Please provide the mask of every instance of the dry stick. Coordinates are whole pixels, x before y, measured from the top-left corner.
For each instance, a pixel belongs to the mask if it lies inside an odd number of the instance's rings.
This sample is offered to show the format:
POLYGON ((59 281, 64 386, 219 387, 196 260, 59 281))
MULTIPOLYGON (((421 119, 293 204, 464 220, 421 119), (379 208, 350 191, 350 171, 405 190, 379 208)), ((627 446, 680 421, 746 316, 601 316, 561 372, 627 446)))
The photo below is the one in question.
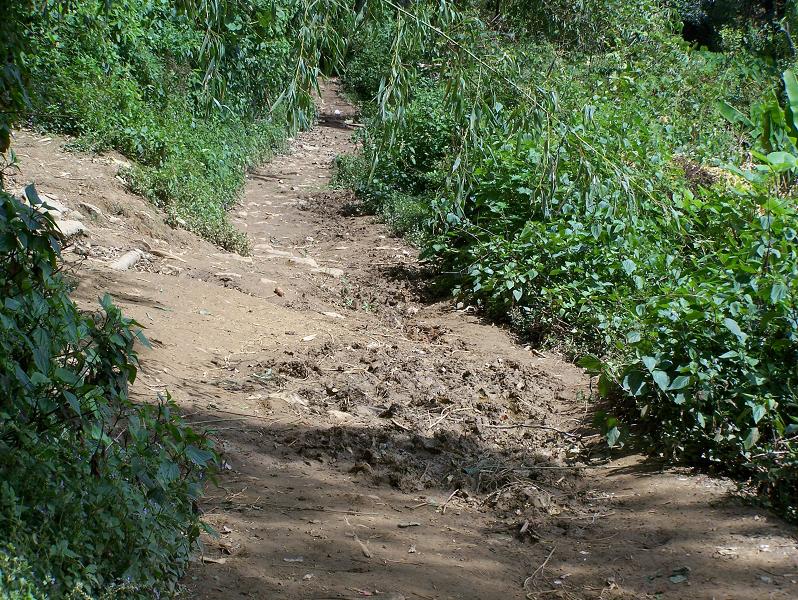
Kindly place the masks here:
MULTIPOLYGON (((322 507, 303 507, 286 505, 266 504, 270 508, 288 511, 326 512, 331 513, 359 516, 380 516, 380 513, 368 512, 362 512, 351 510, 337 509, 322 507)), ((221 503, 230 502, 233 497, 241 494, 244 490, 223 498, 207 498, 206 502, 214 501, 221 503)))
POLYGON ((553 554, 556 549, 556 546, 554 546, 543 563, 534 571, 532 575, 525 579, 522 587, 526 590, 528 589, 528 583, 533 582, 537 575, 543 571, 547 565, 553 554))
POLYGON ((442 509, 442 514, 445 514, 445 511, 448 504, 454 497, 456 494, 460 492, 460 487, 450 494, 450 495, 444 503, 443 502, 442 509))

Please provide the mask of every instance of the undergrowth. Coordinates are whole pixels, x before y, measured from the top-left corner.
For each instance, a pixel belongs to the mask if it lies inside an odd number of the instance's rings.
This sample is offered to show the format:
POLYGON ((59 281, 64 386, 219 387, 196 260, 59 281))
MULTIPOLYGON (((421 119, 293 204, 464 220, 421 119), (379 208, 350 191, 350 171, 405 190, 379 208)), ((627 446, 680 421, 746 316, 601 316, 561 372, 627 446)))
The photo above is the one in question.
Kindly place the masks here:
POLYGON ((201 54, 206 35, 205 22, 175 10, 175 2, 167 0, 118 2, 91 1, 74 4, 59 4, 42 11, 33 9, 25 16, 32 41, 23 63, 28 75, 29 121, 34 126, 77 136, 73 148, 94 151, 114 148, 135 161, 135 167, 123 174, 133 188, 165 210, 172 225, 180 225, 231 251, 248 252, 247 237, 230 226, 226 212, 238 197, 247 167, 264 161, 282 143, 288 128, 283 111, 270 111, 289 74, 292 43, 288 33, 295 4, 287 1, 279 6, 269 1, 227 6, 220 32, 214 34, 230 46, 215 65, 217 75, 210 83, 207 78, 207 56, 201 54), (221 79, 225 86, 221 91, 210 85, 221 79))
POLYGON ((610 445, 633 443, 675 460, 706 466, 749 480, 762 491, 761 499, 789 518, 798 520, 798 404, 795 393, 798 358, 798 218, 794 206, 798 127, 798 83, 788 70, 790 53, 783 46, 767 45, 739 20, 724 20, 725 52, 698 49, 681 38, 679 14, 658 2, 511 2, 492 17, 493 29, 472 24, 488 7, 477 5, 456 16, 430 8, 420 20, 402 12, 368 26, 344 75, 364 101, 363 168, 348 169, 365 206, 396 223, 396 213, 411 207, 424 257, 449 281, 455 295, 508 322, 532 343, 557 347, 597 375, 600 393, 614 400, 615 411, 596 418, 610 445), (414 29, 444 31, 448 54, 414 29), (380 81, 372 73, 389 71, 380 81))
POLYGON ((125 317, 106 295, 95 312, 80 311, 68 295, 69 287, 59 270, 60 236, 32 186, 27 188, 24 200, 0 192, 0 290, 3 300, 0 310, 0 502, 0 530, 4 535, 0 551, 0 596, 24 598, 85 597, 147 597, 176 590, 202 526, 194 506, 215 459, 209 440, 184 425, 168 396, 154 403, 134 404, 127 393, 136 376, 138 366, 134 343, 147 343, 137 323, 125 317))

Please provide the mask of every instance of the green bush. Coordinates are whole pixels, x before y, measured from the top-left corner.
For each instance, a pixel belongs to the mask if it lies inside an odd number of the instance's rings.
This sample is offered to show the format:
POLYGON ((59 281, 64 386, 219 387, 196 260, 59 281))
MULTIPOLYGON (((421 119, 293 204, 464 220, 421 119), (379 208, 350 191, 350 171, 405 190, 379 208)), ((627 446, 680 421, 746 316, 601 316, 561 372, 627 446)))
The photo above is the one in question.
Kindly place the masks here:
POLYGON ((31 8, 27 16, 31 38, 23 63, 27 77, 33 125, 78 136, 73 147, 97 151, 113 147, 137 162, 134 170, 127 174, 132 187, 166 210, 173 224, 181 225, 230 250, 247 252, 246 238, 228 223, 226 211, 237 200, 246 168, 264 160, 281 144, 287 128, 283 112, 271 113, 271 108, 290 73, 292 47, 289 30, 297 3, 288 0, 278 6, 269 0, 226 6, 218 43, 226 49, 215 64, 216 76, 207 81, 207 57, 201 53, 206 25, 177 10, 174 0, 117 2, 91 1, 74 4, 65 3, 45 12, 31 8))
POLYGON ((42 211, 34 188, 26 189, 26 203, 0 192, 0 290, 3 300, 0 310, 0 493, 0 524, 4 544, 12 546, 15 557, 0 559, 0 595, 4 597, 94 597, 111 590, 114 597, 151 597, 154 593, 174 591, 202 527, 193 507, 215 458, 208 440, 185 427, 168 397, 153 404, 135 404, 129 400, 128 387, 136 378, 137 364, 134 342, 147 343, 135 322, 124 317, 106 295, 98 313, 80 312, 68 296, 67 284, 58 270, 59 239, 51 219, 42 211))
MULTIPOLYGON (((365 163, 373 168, 354 185, 367 207, 388 216, 397 204, 419 206, 423 256, 450 280, 455 294, 512 323, 530 342, 557 346, 599 375, 599 391, 615 400, 615 415, 598 415, 611 445, 632 440, 668 457, 731 473, 759 484, 763 498, 788 517, 797 519, 798 409, 795 396, 798 358, 797 216, 794 209, 795 145, 792 109, 781 109, 781 95, 769 90, 778 75, 772 61, 741 49, 732 55, 693 50, 680 36, 672 14, 655 3, 618 2, 600 6, 594 3, 546 3, 547 19, 534 19, 544 3, 524 2, 505 6, 504 23, 521 24, 522 42, 497 46, 495 37, 484 33, 456 58, 439 59, 437 72, 416 71, 401 121, 373 116, 363 134, 365 163), (752 171, 716 168, 725 162, 740 163, 746 147, 760 164, 752 171), (755 104, 751 119, 731 107, 755 104), (742 132, 727 121, 749 128, 742 132)), ((369 72, 364 63, 382 58, 362 53, 357 72, 369 72)), ((457 20, 447 35, 458 36, 457 20)))

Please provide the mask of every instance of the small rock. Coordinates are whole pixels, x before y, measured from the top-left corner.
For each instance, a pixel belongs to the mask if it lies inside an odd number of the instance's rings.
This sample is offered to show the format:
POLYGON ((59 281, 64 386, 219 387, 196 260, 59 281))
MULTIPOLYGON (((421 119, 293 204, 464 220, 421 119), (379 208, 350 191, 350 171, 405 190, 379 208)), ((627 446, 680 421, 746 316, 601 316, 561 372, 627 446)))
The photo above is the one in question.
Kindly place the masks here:
POLYGON ((138 249, 134 249, 127 252, 110 265, 112 269, 120 271, 126 271, 132 267, 144 257, 144 252, 138 249))
POLYGON ((344 272, 341 268, 320 267, 312 269, 312 273, 322 274, 336 279, 340 279, 344 276, 344 272))
POLYGON ((318 264, 313 258, 309 257, 292 257, 288 259, 288 263, 294 265, 302 265, 310 267, 314 269, 314 273, 318 268, 318 264))
POLYGON ((344 422, 350 420, 353 416, 351 414, 335 409, 331 409, 327 411, 328 416, 337 421, 344 422))
POLYGON ((285 251, 276 249, 270 244, 257 244, 253 247, 255 251, 261 251, 271 256, 282 257, 289 257, 293 255, 289 252, 285 251))
POLYGON ((277 296, 282 297, 284 297, 285 294, 282 288, 280 287, 275 287, 274 292, 277 296))
POLYGON ((223 281, 230 281, 234 279, 239 279, 243 276, 237 273, 231 272, 219 272, 214 275, 223 281))
POLYGON ((267 398, 269 405, 282 402, 291 406, 297 406, 308 407, 308 400, 297 394, 292 392, 283 391, 270 394, 267 398))
POLYGON ((57 221, 56 226, 64 238, 69 238, 85 234, 87 230, 86 226, 79 221, 67 220, 57 221))
POLYGON ((129 169, 133 167, 132 163, 131 163, 126 160, 120 159, 112 156, 111 161, 119 167, 125 169, 129 169))
POLYGON ((50 195, 46 194, 40 194, 40 198, 44 203, 40 210, 48 213, 55 218, 70 212, 70 209, 50 195))
POLYGON ((160 273, 168 275, 178 275, 182 272, 182 268, 174 265, 168 264, 164 264, 160 269, 160 273))
POLYGON ((84 201, 80 201, 79 206, 87 212, 91 217, 96 218, 104 218, 104 214, 98 207, 94 205, 84 201))

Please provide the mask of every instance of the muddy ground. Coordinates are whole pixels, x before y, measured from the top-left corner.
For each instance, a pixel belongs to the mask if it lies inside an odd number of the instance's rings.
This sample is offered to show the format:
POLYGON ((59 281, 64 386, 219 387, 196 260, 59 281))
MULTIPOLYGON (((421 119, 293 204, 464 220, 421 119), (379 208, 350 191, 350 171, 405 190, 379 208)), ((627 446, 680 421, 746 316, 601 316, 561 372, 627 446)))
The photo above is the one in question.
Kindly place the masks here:
POLYGON ((19 132, 15 144, 22 166, 11 187, 35 181, 40 192, 64 205, 63 217, 87 226, 64 255, 78 283, 76 298, 87 307, 106 291, 146 328, 154 349, 142 349, 142 371, 133 391, 143 402, 168 389, 195 427, 211 429, 225 460, 219 486, 209 488, 201 510, 221 536, 204 540, 204 548, 185 580, 188 598, 353 599, 665 598, 798 599, 798 541, 795 528, 734 496, 734 484, 635 455, 607 454, 590 425, 590 380, 582 371, 553 354, 519 346, 507 332, 429 293, 429 281, 415 250, 370 217, 359 216, 351 193, 328 188, 334 156, 352 151, 356 115, 331 82, 325 90, 318 126, 291 141, 289 152, 252 171, 233 222, 253 239, 252 257, 229 254, 165 223, 160 211, 128 191, 118 173, 127 163, 118 155, 91 156, 64 152, 62 139, 19 132), (130 271, 114 271, 109 265, 133 248, 145 255, 130 271))

